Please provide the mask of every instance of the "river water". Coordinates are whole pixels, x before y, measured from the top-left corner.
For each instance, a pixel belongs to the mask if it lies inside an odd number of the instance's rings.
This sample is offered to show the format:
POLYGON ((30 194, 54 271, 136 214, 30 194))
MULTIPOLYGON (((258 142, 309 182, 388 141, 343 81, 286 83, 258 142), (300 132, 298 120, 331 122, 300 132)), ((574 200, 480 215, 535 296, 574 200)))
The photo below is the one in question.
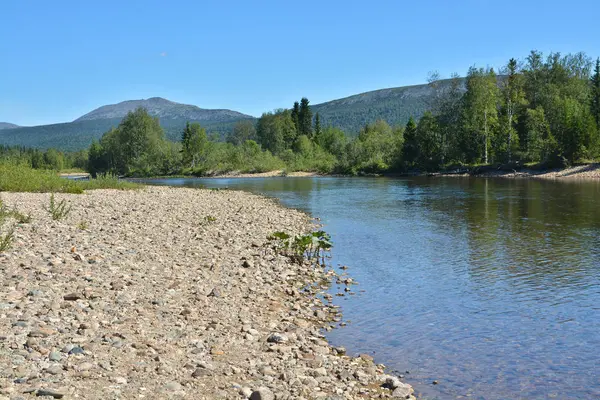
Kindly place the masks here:
MULTIPOLYGON (((366 353, 402 374, 423 399, 471 398, 476 399, 600 399, 600 182, 559 182, 551 181, 471 178, 425 178, 397 179, 375 178, 284 178, 174 179, 151 180, 161 185, 221 187, 245 190, 279 198, 284 205, 304 210, 319 218, 334 240, 333 265, 348 265, 351 276, 359 282, 354 296, 334 297, 334 303, 341 305, 347 325, 328 333, 331 344, 345 346, 351 354, 366 353)), ((343 287, 333 285, 332 293, 343 292, 343 287)))

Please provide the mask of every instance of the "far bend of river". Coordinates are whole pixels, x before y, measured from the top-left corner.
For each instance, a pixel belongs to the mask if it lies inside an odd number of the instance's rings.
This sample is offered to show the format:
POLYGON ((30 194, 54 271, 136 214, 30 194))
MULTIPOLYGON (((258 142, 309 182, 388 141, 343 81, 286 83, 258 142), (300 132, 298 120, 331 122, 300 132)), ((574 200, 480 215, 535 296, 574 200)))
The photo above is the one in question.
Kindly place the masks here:
MULTIPOLYGON (((600 399, 600 182, 559 182, 553 181, 470 178, 418 178, 412 179, 354 178, 236 178, 232 179, 159 179, 148 183, 177 186, 228 187, 278 197, 284 205, 304 210, 321 219, 334 241, 333 265, 348 265, 350 275, 359 281, 355 296, 334 297, 334 303, 341 305, 347 326, 326 334, 333 345, 344 345, 350 354, 367 353, 392 370, 411 372, 403 380, 413 385, 422 398, 433 399, 471 398, 476 399, 600 399)), ((332 293, 343 292, 334 283, 332 293)))

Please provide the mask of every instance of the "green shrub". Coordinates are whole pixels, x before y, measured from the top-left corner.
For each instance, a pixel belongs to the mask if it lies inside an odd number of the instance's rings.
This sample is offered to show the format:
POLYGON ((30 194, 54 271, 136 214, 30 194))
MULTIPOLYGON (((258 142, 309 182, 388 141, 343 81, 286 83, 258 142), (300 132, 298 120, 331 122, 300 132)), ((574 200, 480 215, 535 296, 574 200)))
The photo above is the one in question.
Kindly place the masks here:
POLYGON ((56 172, 47 170, 37 170, 25 165, 20 165, 5 163, 0 163, 0 191, 16 192, 61 193, 73 193, 77 194, 81 193, 85 190, 102 189, 115 189, 128 190, 141 188, 144 185, 121 180, 111 174, 99 175, 97 178, 86 181, 75 181, 60 177, 56 172))
POLYGON ((301 263, 307 260, 312 263, 319 264, 317 263, 325 264, 325 258, 331 249, 332 244, 330 235, 323 231, 317 231, 304 235, 300 235, 293 237, 284 232, 276 232, 272 234, 267 238, 268 240, 277 241, 277 249, 297 262, 301 263))
POLYGON ((64 199, 57 203, 55 199, 54 193, 52 193, 50 197, 50 201, 49 205, 46 209, 51 215, 53 220, 60 220, 66 218, 70 211, 71 207, 64 199))
POLYGON ((14 231, 15 229, 13 225, 6 234, 2 235, 0 235, 0 253, 1 253, 7 250, 11 247, 14 240, 14 231))

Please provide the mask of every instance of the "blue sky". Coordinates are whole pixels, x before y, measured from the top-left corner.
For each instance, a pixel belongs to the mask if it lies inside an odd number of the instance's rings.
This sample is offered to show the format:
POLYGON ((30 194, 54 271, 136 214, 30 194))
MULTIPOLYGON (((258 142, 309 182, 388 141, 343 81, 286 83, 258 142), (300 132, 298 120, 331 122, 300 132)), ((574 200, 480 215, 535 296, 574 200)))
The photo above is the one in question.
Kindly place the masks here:
POLYGON ((205 108, 228 108, 257 116, 264 111, 291 106, 293 101, 305 96, 314 104, 370 90, 422 83, 430 70, 438 70, 444 77, 456 72, 464 74, 470 65, 500 67, 511 57, 524 58, 530 50, 570 52, 584 51, 594 58, 600 56, 600 5, 591 0, 502 1, 472 0, 399 1, 328 1, 195 1, 191 0, 133 1, 0 0, 0 121, 31 125, 70 121, 100 105, 156 96, 205 108))

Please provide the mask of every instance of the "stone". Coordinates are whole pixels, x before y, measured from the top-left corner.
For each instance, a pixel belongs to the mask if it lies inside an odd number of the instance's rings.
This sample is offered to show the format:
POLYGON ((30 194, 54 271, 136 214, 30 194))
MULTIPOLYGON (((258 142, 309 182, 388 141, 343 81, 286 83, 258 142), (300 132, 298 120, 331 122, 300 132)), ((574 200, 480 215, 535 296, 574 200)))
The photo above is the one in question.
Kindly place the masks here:
POLYGON ((393 390, 392 394, 392 398, 404 398, 402 399, 410 398, 411 394, 414 392, 411 386, 406 384, 400 383, 400 385, 393 390))
POLYGON ((128 383, 127 379, 123 377, 117 376, 118 377, 114 377, 112 380, 115 384, 122 385, 126 385, 128 383))
POLYGON ((220 292, 217 288, 213 288, 209 294, 206 296, 211 297, 220 297, 220 292))
POLYGON ((82 299, 83 296, 81 294, 77 293, 70 293, 63 296, 63 299, 67 301, 76 301, 80 299, 82 299))
POLYGON ((37 337, 41 337, 43 338, 48 337, 56 333, 57 332, 53 329, 49 328, 39 328, 41 329, 32 330, 28 335, 28 336, 33 338, 37 337))
POLYGON ((73 346, 68 352, 68 354, 73 355, 80 354, 84 354, 85 352, 85 351, 82 347, 78 346, 73 346))
POLYGON ((69 353, 75 346, 72 344, 67 344, 60 350, 64 353, 69 353))
POLYGON ((265 387, 261 387, 256 390, 252 392, 249 398, 251 400, 275 400, 275 397, 271 390, 265 387))
POLYGON ((248 387, 241 387, 239 391, 240 395, 244 398, 247 399, 252 395, 253 391, 248 387))
POLYGON ((212 374, 210 370, 203 368, 198 368, 192 373, 192 377, 194 378, 198 378, 207 376, 211 376, 212 374))
POLYGON ((248 260, 244 260, 243 264, 241 265, 245 268, 252 268, 254 267, 254 263, 252 261, 248 260))
POLYGON ((267 338, 267 342, 272 343, 285 343, 289 340, 287 336, 283 334, 279 333, 273 333, 267 338))
POLYGON ((52 351, 51 353, 50 351, 49 357, 48 355, 49 360, 54 361, 60 361, 62 358, 62 356, 60 352, 56 351, 52 351))
POLYGON ((46 372, 52 375, 57 375, 63 372, 63 367, 60 365, 53 365, 45 369, 46 372))
POLYGON ((39 390, 35 391, 36 396, 42 397, 44 396, 48 396, 52 397, 56 399, 60 399, 64 397, 65 396, 65 392, 57 390, 43 389, 37 389, 39 390))

